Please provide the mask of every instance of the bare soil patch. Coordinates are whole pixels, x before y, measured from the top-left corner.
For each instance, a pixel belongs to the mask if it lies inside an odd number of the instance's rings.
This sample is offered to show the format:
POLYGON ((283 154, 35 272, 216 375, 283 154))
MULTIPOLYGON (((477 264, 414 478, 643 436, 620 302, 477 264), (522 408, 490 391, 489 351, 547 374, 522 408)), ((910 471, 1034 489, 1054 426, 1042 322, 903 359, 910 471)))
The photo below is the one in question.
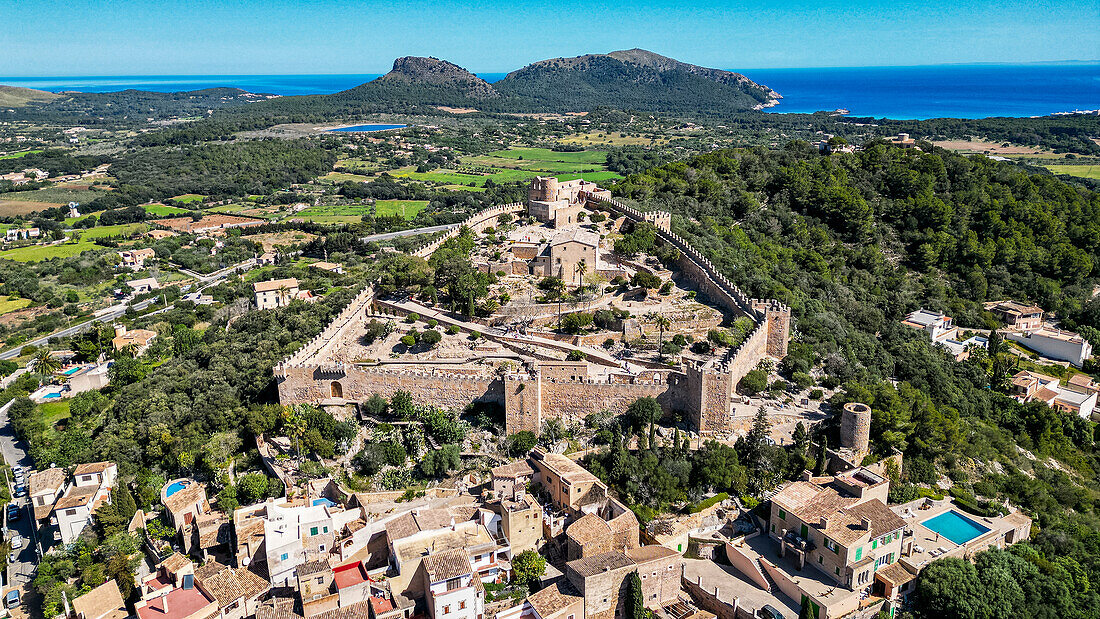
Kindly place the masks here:
POLYGON ((1004 146, 1000 143, 991 142, 983 140, 950 140, 932 142, 937 146, 956 151, 986 153, 1002 155, 1016 155, 1043 154, 1048 152, 1034 147, 1016 145, 1004 146))
POLYGON ((58 203, 54 203, 27 201, 0 199, 0 216, 13 216, 24 215, 43 210, 63 206, 58 203))

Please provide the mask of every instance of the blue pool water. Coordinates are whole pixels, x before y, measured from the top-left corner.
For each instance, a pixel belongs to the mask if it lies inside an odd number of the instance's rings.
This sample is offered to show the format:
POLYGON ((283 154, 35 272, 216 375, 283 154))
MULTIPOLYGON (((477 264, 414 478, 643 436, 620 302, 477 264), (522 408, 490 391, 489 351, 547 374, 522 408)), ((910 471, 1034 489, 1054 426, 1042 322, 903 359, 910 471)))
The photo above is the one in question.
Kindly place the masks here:
POLYGON ((169 485, 164 496, 168 497, 172 496, 172 495, 185 487, 185 483, 177 481, 169 485))
POLYGON ((941 535, 951 541, 961 545, 991 530, 969 519, 955 511, 951 510, 922 522, 923 526, 941 535))
POLYGON ((70 368, 64 371, 63 375, 67 376, 71 376, 73 374, 77 372, 81 369, 80 366, 75 366, 77 367, 70 368))
POLYGON ((371 132, 388 130, 393 129, 398 129, 407 127, 407 125, 401 124, 365 124, 363 125, 359 125, 332 129, 333 132, 371 132))
POLYGON ((322 505, 328 507, 334 507, 337 505, 329 499, 325 498, 321 498, 319 499, 315 499, 312 504, 314 506, 322 505))
POLYGON ((61 398, 61 395, 59 392, 51 392, 53 393, 48 393, 42 396, 45 399, 61 398))

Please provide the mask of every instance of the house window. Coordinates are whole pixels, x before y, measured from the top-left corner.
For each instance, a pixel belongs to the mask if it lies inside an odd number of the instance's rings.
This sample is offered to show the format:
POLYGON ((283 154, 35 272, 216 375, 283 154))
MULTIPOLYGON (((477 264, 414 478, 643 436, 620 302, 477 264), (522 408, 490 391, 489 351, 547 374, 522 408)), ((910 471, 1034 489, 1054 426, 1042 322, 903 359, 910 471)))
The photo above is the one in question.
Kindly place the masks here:
POLYGON ((459 602, 459 610, 465 609, 466 607, 466 600, 465 602, 464 600, 459 602))
POLYGON ((873 540, 872 543, 872 549, 877 549, 878 545, 878 540, 873 540))
POLYGON ((449 591, 457 589, 461 587, 461 580, 462 579, 458 578, 447 579, 446 584, 447 590, 449 591))
POLYGON ((66 510, 65 514, 69 516, 75 516, 76 514, 76 509, 69 509, 67 510, 66 510))
POLYGON ((319 544, 319 552, 323 552, 327 549, 326 548, 325 544, 319 544))
POLYGON ((861 560, 862 556, 862 547, 860 547, 856 549, 855 556, 855 560, 857 561, 861 560))
POLYGON ((450 605, 445 605, 443 608, 443 614, 445 614, 445 615, 450 613, 450 605))
POLYGON ((280 556, 280 561, 287 561, 289 556, 288 553, 282 553, 280 556))
POLYGON ((323 584, 324 579, 322 578, 324 577, 318 577, 316 580, 319 585, 323 584))
POLYGON ((311 527, 310 530, 310 535, 314 536, 318 534, 318 528, 316 527, 311 527))
MULTIPOLYGON (((682 552, 682 544, 678 544, 677 552, 682 552)), ((774 524, 773 526, 773 533, 774 531, 774 524)), ((571 617, 569 618, 571 619, 571 617)))
POLYGON ((825 547, 835 553, 839 553, 839 545, 835 542, 826 537, 827 538, 823 538, 825 547))
POLYGON ((786 518, 786 513, 783 509, 779 509, 778 513, 778 517, 781 519, 785 520, 786 518))
POLYGON ((835 567, 834 570, 836 575, 838 576, 840 575, 840 571, 839 567, 835 567))
POLYGON ((322 532, 327 534, 329 531, 329 527, 325 526, 322 528, 322 532))

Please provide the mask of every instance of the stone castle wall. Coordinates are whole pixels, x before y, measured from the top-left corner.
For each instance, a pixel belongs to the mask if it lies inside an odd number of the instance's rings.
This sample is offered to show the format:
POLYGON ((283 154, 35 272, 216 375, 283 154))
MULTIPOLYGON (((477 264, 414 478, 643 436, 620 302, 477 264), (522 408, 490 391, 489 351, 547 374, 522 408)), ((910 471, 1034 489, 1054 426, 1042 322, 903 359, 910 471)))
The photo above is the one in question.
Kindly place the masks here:
MULTIPOLYGON (((680 272, 726 313, 751 317, 757 326, 739 347, 717 360, 679 372, 663 372, 659 380, 596 382, 589 380, 550 380, 537 370, 500 377, 492 374, 472 375, 436 370, 408 371, 392 370, 379 366, 361 366, 330 363, 332 351, 350 330, 361 329, 373 303, 400 314, 400 309, 374 299, 372 288, 364 289, 319 336, 275 368, 281 404, 318 403, 328 400, 364 401, 375 393, 388 398, 400 390, 408 391, 417 403, 459 410, 474 401, 497 402, 505 406, 508 434, 527 429, 537 433, 546 419, 561 419, 567 423, 580 422, 586 415, 604 409, 621 415, 637 397, 655 397, 665 409, 686 410, 691 421, 703 433, 727 432, 733 428, 729 402, 738 381, 767 355, 783 356, 786 352, 791 311, 777 301, 749 299, 691 246, 667 229, 668 217, 649 216, 616 201, 598 195, 594 199, 635 220, 658 223, 658 236, 681 251, 680 272)), ((462 225, 478 231, 495 224, 500 214, 523 211, 521 204, 510 204, 488 209, 468 218, 462 225)), ((444 241, 458 235, 460 225, 414 252, 423 258, 431 255, 444 241)), ((515 337, 484 334, 507 346, 522 346, 530 342, 515 337)), ((539 346, 567 349, 549 339, 537 338, 539 346)))

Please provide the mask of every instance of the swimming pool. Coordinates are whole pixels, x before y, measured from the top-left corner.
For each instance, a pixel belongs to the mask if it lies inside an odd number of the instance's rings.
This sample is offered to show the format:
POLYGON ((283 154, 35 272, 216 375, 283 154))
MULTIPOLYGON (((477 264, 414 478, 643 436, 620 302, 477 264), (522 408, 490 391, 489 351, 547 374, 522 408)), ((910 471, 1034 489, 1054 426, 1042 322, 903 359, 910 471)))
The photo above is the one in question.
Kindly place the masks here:
POLYGON ((70 376, 75 373, 81 370, 81 366, 75 366, 64 371, 64 372, 61 373, 66 376, 70 376))
POLYGON ((170 484, 167 488, 165 492, 165 497, 169 497, 180 490, 182 490, 187 485, 181 481, 177 481, 170 484))
POLYGON ((962 545, 976 538, 989 531, 990 529, 981 525, 953 510, 950 510, 922 522, 922 525, 955 543, 962 545))
POLYGON ((61 393, 57 392, 52 392, 42 395, 43 399, 48 399, 59 398, 61 397, 61 393))
POLYGON ((329 131, 338 132, 371 132, 405 128, 408 126, 404 124, 365 124, 363 125, 357 125, 332 129, 329 131))

